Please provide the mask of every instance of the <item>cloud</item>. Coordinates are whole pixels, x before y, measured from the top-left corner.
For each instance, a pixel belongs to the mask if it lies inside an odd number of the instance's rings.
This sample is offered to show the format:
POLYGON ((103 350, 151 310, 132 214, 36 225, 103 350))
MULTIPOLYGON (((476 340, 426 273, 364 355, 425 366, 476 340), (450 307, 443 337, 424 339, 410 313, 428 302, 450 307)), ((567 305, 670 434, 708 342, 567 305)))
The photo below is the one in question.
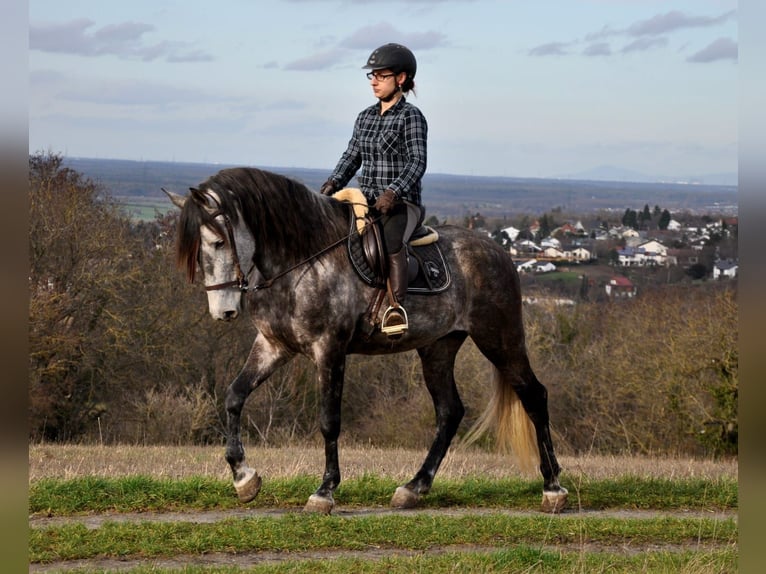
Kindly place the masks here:
POLYGON ((661 35, 681 29, 688 28, 708 27, 717 25, 724 22, 735 15, 736 11, 733 10, 716 17, 708 17, 690 16, 678 11, 673 11, 663 14, 659 14, 649 19, 636 22, 626 29, 625 33, 630 36, 661 35))
POLYGON ((687 58, 687 61, 695 63, 707 63, 719 60, 729 60, 738 61, 738 43, 728 38, 718 38, 706 47, 687 58))
POLYGON ((91 57, 110 55, 125 59, 140 59, 146 61, 164 59, 169 62, 188 62, 211 61, 214 57, 198 49, 190 49, 188 44, 177 42, 162 42, 154 44, 145 44, 144 35, 155 31, 155 26, 138 22, 124 22, 93 29, 96 22, 83 18, 61 23, 45 24, 29 24, 29 49, 53 53, 70 54, 91 57))
MULTIPOLYGON (((671 11, 656 15, 650 18, 636 21, 625 28, 616 28, 605 26, 595 32, 586 35, 583 41, 587 44, 580 54, 586 56, 612 56, 611 46, 603 41, 608 38, 621 37, 633 39, 618 52, 624 54, 656 48, 666 47, 669 42, 667 35, 684 29, 714 27, 736 17, 736 9, 715 16, 692 16, 679 11, 671 11)), ((705 62, 721 59, 737 59, 737 43, 722 38, 687 59, 692 62, 705 62)), ((567 48, 577 45, 580 41, 573 42, 551 42, 537 46, 528 51, 529 56, 569 55, 567 48)))
POLYGON ((665 37, 656 37, 652 38, 639 38, 623 47, 620 51, 623 54, 632 52, 643 51, 659 47, 664 47, 668 45, 668 39, 665 37))
POLYGON ((529 50, 528 55, 533 56, 556 56, 569 54, 567 48, 571 43, 559 42, 552 42, 537 46, 529 50))
MULTIPOLYGON (((362 50, 369 54, 376 46, 391 42, 397 42, 407 46, 415 52, 430 49, 446 44, 446 36, 440 32, 434 31, 415 32, 409 33, 399 31, 386 21, 360 28, 342 40, 335 46, 292 61, 283 66, 284 70, 299 71, 307 71, 326 70, 343 63, 348 59, 351 51, 362 50)), ((322 45, 327 44, 326 40, 322 40, 322 45)))
POLYGON ((589 44, 583 51, 583 55, 590 57, 597 56, 608 56, 612 54, 611 49, 609 44, 605 42, 598 42, 600 43, 589 44))
POLYGON ((333 49, 316 53, 311 55, 285 64, 284 69, 295 71, 308 71, 325 70, 330 68, 343 61, 345 54, 345 50, 333 49))
POLYGON ((409 33, 399 31, 386 21, 375 24, 361 28, 340 42, 340 45, 345 48, 371 50, 380 45, 390 42, 397 42, 405 45, 414 51, 432 49, 446 44, 446 37, 443 33, 436 31, 413 32, 409 33))

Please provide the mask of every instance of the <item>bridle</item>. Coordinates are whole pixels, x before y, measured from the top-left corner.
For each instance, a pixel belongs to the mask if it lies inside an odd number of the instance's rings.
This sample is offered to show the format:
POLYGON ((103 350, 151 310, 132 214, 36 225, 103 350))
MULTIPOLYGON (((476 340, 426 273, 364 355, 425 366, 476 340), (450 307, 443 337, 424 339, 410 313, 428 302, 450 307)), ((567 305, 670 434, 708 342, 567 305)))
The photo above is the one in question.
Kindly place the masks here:
POLYGON ((234 287, 243 292, 248 291, 248 282, 247 278, 255 267, 255 263, 253 262, 247 274, 243 273, 240 262, 236 245, 233 228, 231 221, 228 215, 219 210, 212 214, 213 220, 219 216, 223 217, 228 242, 231 247, 234 266, 236 275, 234 280, 204 287, 206 291, 220 290, 234 287))
MULTIPOLYGON (((349 233, 323 248, 318 252, 295 264, 283 270, 271 278, 254 285, 250 286, 247 278, 256 266, 254 260, 247 274, 243 273, 236 245, 233 228, 229 216, 220 209, 210 215, 214 218, 223 217, 227 238, 232 251, 232 255, 235 272, 234 280, 204 287, 206 291, 222 290, 234 287, 244 293, 248 291, 256 291, 270 287, 276 280, 286 275, 297 268, 316 259, 346 241, 360 232, 355 228, 349 233)), ((376 222, 379 217, 369 222, 376 222)))

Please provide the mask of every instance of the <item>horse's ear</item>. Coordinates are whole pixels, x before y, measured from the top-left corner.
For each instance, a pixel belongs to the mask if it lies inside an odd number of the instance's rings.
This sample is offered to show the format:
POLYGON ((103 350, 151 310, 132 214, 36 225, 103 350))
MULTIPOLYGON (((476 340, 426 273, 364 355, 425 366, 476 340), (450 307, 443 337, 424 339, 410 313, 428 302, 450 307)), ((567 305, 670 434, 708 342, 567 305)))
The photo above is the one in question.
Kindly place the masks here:
POLYGON ((187 198, 178 194, 169 191, 164 188, 161 188, 164 193, 168 196, 173 204, 182 209, 183 208, 187 198))

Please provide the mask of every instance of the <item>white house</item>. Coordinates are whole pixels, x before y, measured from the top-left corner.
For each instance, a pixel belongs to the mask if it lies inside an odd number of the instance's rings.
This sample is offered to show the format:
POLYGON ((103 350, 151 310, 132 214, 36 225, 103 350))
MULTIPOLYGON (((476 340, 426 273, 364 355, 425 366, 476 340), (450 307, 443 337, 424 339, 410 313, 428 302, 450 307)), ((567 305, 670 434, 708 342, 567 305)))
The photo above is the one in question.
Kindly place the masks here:
POLYGON ((713 271, 713 279, 735 278, 738 274, 738 263, 731 261, 718 261, 714 264, 713 271))
POLYGON ((672 219, 671 219, 668 224, 667 229, 669 231, 679 231, 683 228, 682 227, 681 223, 676 220, 672 219))
POLYGON ((537 244, 530 240, 523 240, 514 244, 518 252, 522 253, 525 252, 541 252, 542 250, 537 244))
POLYGON ((579 247, 572 250, 565 251, 565 257, 570 260, 577 261, 588 261, 592 258, 592 254, 589 250, 579 247))
POLYGON ((560 249, 553 246, 549 246, 544 249, 543 254, 546 257, 553 259, 565 259, 565 253, 560 249))
POLYGON ((655 240, 649 240, 638 245, 638 250, 643 250, 644 264, 647 265, 665 265, 667 261, 667 248, 659 242, 655 240))
POLYGON ((536 266, 535 271, 538 273, 545 273, 555 271, 557 268, 553 263, 549 262, 544 262, 546 263, 541 263, 536 266))
POLYGON ((501 230, 501 232, 505 232, 509 238, 512 242, 515 241, 518 236, 520 232, 520 230, 511 226, 501 230))
POLYGON ((532 271, 537 263, 537 259, 531 259, 521 263, 516 266, 517 272, 525 272, 532 271))

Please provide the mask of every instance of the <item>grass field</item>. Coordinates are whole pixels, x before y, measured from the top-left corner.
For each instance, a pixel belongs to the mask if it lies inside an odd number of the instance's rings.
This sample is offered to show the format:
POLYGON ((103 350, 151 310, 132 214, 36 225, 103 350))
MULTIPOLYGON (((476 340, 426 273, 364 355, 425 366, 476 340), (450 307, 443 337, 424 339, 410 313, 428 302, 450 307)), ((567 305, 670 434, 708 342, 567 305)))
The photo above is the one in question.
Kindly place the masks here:
POLYGON ((354 447, 340 450, 344 481, 336 493, 337 507, 331 516, 306 515, 300 509, 321 480, 323 451, 317 447, 249 448, 249 461, 264 478, 263 490, 255 501, 243 507, 236 499, 220 447, 63 446, 42 444, 29 446, 30 572, 58 571, 99 572, 435 572, 736 572, 738 563, 737 535, 737 461, 606 457, 562 457, 562 482, 570 491, 570 509, 559 516, 538 513, 541 491, 540 477, 521 475, 505 457, 476 451, 456 451, 449 453, 431 491, 416 510, 396 511, 387 506, 393 490, 416 471, 425 452, 354 447))

